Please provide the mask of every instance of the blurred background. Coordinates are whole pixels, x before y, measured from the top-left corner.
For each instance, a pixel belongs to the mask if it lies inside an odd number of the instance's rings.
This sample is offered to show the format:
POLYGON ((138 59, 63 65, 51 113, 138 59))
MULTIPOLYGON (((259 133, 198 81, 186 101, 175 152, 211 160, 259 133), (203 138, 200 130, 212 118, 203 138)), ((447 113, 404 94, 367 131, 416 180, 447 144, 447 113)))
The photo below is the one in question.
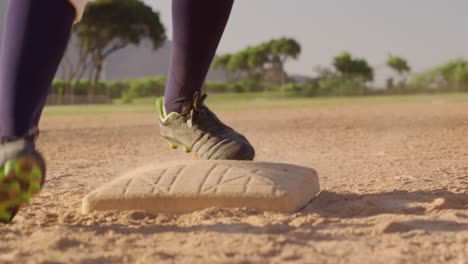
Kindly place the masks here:
MULTIPOLYGON (((293 2, 277 0, 257 0, 253 1, 236 1, 230 20, 205 86, 206 91, 215 96, 223 93, 227 97, 266 98, 344 96, 361 96, 397 94, 456 93, 468 91, 468 37, 466 33, 468 2, 463 0, 440 1, 434 0, 393 1, 359 0, 350 1, 326 0, 297 0, 293 2)), ((112 21, 110 14, 102 5, 105 1, 98 1, 89 5, 83 21, 74 27, 74 33, 65 57, 52 87, 48 104, 124 104, 153 102, 155 97, 163 94, 166 74, 170 59, 171 39, 171 0, 127 0, 142 3, 135 6, 136 11, 118 15, 119 21, 112 21), (107 52, 107 56, 98 56, 104 51, 94 49, 85 44, 93 41, 100 42, 107 52), (152 13, 148 19, 137 19, 131 15, 136 14, 151 7, 152 13), (152 29, 153 35, 147 30, 129 30, 128 21, 134 21, 139 28, 152 29), (102 38, 109 31, 115 32, 110 38, 102 38)), ((3 29, 7 1, 0 1, 0 20, 3 29)))

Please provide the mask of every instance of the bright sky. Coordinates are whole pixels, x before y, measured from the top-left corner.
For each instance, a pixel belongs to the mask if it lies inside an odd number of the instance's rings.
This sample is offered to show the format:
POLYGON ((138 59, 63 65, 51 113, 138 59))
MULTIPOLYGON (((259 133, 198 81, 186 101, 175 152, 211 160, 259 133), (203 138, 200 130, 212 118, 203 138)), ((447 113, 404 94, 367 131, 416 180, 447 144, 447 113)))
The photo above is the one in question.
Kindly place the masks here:
MULTIPOLYGON (((254 45, 269 39, 284 36, 296 38, 302 45, 303 52, 299 60, 288 64, 287 69, 291 73, 314 75, 313 67, 317 65, 329 66, 332 58, 340 52, 346 50, 356 56, 366 58, 374 67, 384 64, 389 53, 406 57, 415 71, 419 71, 454 58, 462 57, 468 60, 468 0, 237 0, 229 23, 219 49, 218 53, 237 51, 249 45, 254 45)), ((170 36, 171 32, 170 0, 144 0, 159 11, 170 36)), ((377 71, 378 75, 386 75, 377 71)), ((196 0, 202 4, 203 0, 196 0)))

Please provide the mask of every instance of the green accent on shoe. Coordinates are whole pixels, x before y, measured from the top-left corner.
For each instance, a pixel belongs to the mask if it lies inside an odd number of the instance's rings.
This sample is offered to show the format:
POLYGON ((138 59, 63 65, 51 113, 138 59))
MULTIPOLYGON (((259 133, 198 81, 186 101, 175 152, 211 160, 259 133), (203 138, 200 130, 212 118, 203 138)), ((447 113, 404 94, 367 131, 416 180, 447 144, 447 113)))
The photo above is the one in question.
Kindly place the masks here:
POLYGON ((29 187, 29 192, 32 194, 34 194, 40 191, 41 190, 41 186, 40 183, 38 183, 32 182, 29 187))
POLYGON ((5 163, 4 167, 4 171, 6 175, 8 175, 12 172, 16 174, 17 176, 20 172, 20 168, 19 163, 17 160, 9 160, 5 163))
POLYGON ((178 145, 174 143, 170 142, 168 142, 170 147, 173 149, 177 149, 178 147, 178 145))
POLYGON ((7 179, 5 177, 0 183, 0 193, 4 193, 3 197, 10 197, 1 201, 0 202, 0 222, 10 222, 12 215, 12 208, 18 208, 23 204, 29 202, 33 195, 38 193, 41 188, 42 176, 42 172, 37 164, 33 165, 33 170, 23 170, 19 167, 21 156, 18 159, 8 160, 3 167, 2 170, 7 172, 7 175, 12 176, 7 179))
POLYGON ((22 205, 30 201, 33 196, 41 190, 45 175, 45 164, 40 154, 35 149, 33 144, 25 140, 17 140, 19 141, 4 143, 0 144, 0 222, 7 223, 11 221, 22 205))
POLYGON ((20 193, 21 190, 20 189, 21 187, 19 183, 17 182, 9 182, 11 183, 7 183, 2 186, 1 187, 2 191, 4 191, 10 193, 20 193))
POLYGON ((160 132, 162 136, 172 143, 183 148, 185 152, 193 152, 202 159, 246 160, 252 160, 255 155, 255 150, 245 137, 220 121, 213 112, 212 113, 204 103, 206 95, 200 95, 196 92, 192 101, 188 101, 183 104, 181 113, 174 112, 167 114, 164 109, 164 98, 160 98, 156 101, 160 127, 160 132))
POLYGON ((165 122, 169 119, 178 117, 180 114, 176 112, 172 112, 168 114, 166 112, 164 105, 164 97, 159 97, 156 102, 158 114, 159 118, 161 122, 165 122))
POLYGON ((186 153, 190 153, 192 150, 190 147, 184 146, 183 149, 186 153))
POLYGON ((9 211, 2 209, 0 209, 0 222, 7 223, 5 222, 9 222, 12 217, 12 213, 9 212, 9 211))
POLYGON ((43 176, 42 173, 42 172, 39 166, 35 165, 35 167, 34 165, 31 171, 30 176, 32 179, 36 179, 41 180, 43 176))
POLYGON ((31 199, 32 195, 29 190, 27 192, 21 193, 20 193, 18 197, 20 201, 24 203, 29 201, 31 199))

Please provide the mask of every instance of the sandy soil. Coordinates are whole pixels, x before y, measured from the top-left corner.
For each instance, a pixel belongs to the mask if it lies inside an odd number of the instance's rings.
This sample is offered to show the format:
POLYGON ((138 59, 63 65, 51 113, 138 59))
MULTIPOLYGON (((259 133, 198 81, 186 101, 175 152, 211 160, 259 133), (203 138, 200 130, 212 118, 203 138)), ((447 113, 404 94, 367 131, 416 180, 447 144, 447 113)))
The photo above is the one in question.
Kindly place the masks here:
POLYGON ((174 263, 392 263, 419 262, 468 263, 468 104, 439 104, 406 105, 226 112, 219 113, 221 118, 248 136, 258 151, 257 160, 291 163, 315 168, 319 172, 323 191, 310 205, 301 212, 291 215, 268 212, 256 212, 243 209, 209 209, 184 215, 145 214, 141 212, 97 213, 87 216, 79 215, 80 201, 86 193, 126 171, 146 163, 191 158, 187 154, 169 149, 166 143, 159 138, 153 114, 61 117, 44 118, 42 125, 43 132, 39 144, 48 161, 49 174, 46 188, 30 205, 22 210, 13 224, 0 226, 0 262, 23 263, 150 263, 161 262, 174 263))

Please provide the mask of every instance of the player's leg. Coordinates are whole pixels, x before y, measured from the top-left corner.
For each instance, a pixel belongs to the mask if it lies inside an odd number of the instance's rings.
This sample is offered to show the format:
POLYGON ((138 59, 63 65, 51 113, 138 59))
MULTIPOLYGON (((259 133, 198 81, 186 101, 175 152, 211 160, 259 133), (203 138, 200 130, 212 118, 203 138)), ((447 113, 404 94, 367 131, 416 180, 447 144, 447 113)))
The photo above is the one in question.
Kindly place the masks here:
POLYGON ((31 195, 40 191, 45 175, 45 166, 41 155, 36 151, 34 141, 37 135, 37 127, 48 92, 51 83, 64 53, 76 15, 75 8, 66 0, 10 0, 8 8, 7 18, 3 41, 0 65, 0 221, 9 222, 22 204, 30 200, 31 195))
POLYGON ((172 5, 173 35, 171 64, 168 76, 168 81, 165 93, 165 107, 168 112, 181 112, 184 101, 191 101, 195 92, 200 92, 219 43, 222 36, 230 14, 233 3, 233 0, 203 0, 202 2, 187 0, 173 0, 172 5))
POLYGON ((188 151, 194 150, 201 158, 210 159, 244 159, 249 160, 254 158, 255 151, 246 138, 222 123, 215 116, 203 103, 206 96, 202 91, 202 87, 231 12, 233 0, 205 0, 201 1, 185 0, 172 0, 173 42, 171 61, 165 95, 165 102, 158 100, 158 107, 160 114, 162 135, 168 139, 173 147, 182 146, 188 151))

